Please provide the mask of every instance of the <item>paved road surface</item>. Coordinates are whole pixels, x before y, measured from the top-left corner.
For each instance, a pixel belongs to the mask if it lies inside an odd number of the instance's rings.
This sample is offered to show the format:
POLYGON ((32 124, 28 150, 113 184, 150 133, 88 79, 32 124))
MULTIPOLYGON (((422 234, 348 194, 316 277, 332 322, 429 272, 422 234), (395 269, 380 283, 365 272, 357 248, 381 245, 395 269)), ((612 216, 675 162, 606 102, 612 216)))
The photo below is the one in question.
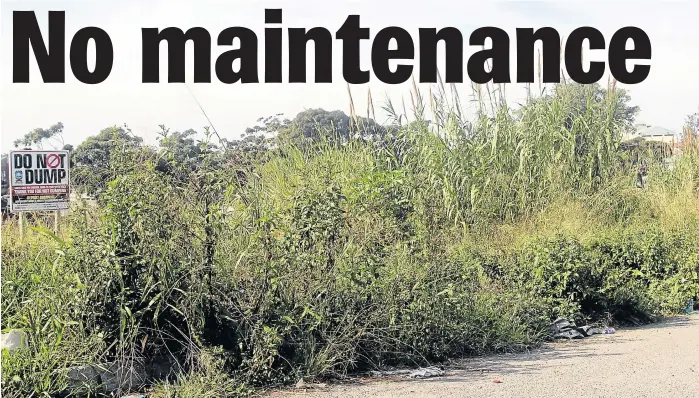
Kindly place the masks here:
POLYGON ((269 397, 319 398, 324 397, 350 398, 367 397, 508 397, 566 397, 664 397, 699 397, 699 314, 673 318, 662 323, 631 329, 619 330, 614 335, 596 335, 583 340, 556 343, 529 353, 498 356, 460 362, 448 368, 445 377, 421 380, 366 380, 360 383, 337 385, 319 389, 293 389, 268 393, 269 397), (497 377, 502 383, 493 382, 497 377))

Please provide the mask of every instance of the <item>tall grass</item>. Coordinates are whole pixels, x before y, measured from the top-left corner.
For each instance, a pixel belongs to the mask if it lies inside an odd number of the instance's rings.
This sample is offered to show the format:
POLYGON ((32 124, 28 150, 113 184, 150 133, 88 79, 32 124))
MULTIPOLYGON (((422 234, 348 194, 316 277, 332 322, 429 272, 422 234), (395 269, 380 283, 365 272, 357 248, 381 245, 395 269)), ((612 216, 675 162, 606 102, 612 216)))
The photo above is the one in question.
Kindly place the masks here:
POLYGON ((401 113, 389 101, 384 107, 393 117, 393 136, 379 145, 371 140, 327 141, 307 145, 279 144, 265 161, 237 170, 212 166, 183 178, 159 172, 157 160, 137 151, 119 154, 118 170, 97 207, 75 208, 60 239, 47 231, 29 234, 19 243, 14 224, 2 225, 2 327, 29 330, 30 350, 2 356, 3 395, 27 397, 67 390, 66 369, 71 366, 115 360, 143 361, 166 354, 178 361, 173 378, 155 384, 156 397, 236 396, 258 387, 324 377, 340 377, 351 371, 400 364, 424 364, 455 357, 523 349, 546 341, 548 322, 560 315, 582 322, 641 322, 681 310, 688 298, 699 296, 699 252, 694 242, 699 233, 699 154, 690 148, 672 170, 653 164, 646 189, 634 188, 635 171, 624 166, 620 156, 621 123, 616 116, 616 91, 601 99, 585 86, 560 85, 552 95, 534 98, 518 111, 506 108, 501 87, 475 87, 480 111, 474 120, 467 120, 457 91, 439 84, 426 95, 415 87, 401 113))
MULTIPOLYGON (((423 171, 431 189, 443 192, 444 204, 454 222, 465 222, 471 224, 493 220, 512 221, 547 205, 552 198, 560 194, 587 194, 593 192, 611 180, 617 170, 619 144, 623 130, 614 116, 618 100, 613 90, 601 102, 592 87, 560 85, 554 94, 533 100, 517 111, 512 111, 502 101, 496 101, 490 114, 480 110, 474 123, 463 120, 464 113, 456 95, 446 95, 444 87, 440 85, 440 91, 429 98, 435 120, 430 124, 425 123, 423 96, 417 88, 411 96, 414 121, 401 131, 410 148, 401 159, 399 166, 423 171)), ((396 121, 409 119, 408 115, 395 113, 395 109, 390 102, 386 108, 396 121)))

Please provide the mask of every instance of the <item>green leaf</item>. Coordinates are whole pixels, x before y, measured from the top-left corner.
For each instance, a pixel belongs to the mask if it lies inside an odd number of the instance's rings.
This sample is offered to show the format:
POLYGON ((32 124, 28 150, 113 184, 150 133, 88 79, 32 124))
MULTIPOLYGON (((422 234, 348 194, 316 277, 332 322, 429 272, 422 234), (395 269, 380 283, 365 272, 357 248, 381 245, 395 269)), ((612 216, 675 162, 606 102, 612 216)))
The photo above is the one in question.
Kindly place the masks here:
POLYGON ((51 238, 56 241, 59 245, 64 246, 65 242, 57 235, 52 231, 44 227, 38 226, 29 225, 28 228, 42 235, 47 236, 51 238))

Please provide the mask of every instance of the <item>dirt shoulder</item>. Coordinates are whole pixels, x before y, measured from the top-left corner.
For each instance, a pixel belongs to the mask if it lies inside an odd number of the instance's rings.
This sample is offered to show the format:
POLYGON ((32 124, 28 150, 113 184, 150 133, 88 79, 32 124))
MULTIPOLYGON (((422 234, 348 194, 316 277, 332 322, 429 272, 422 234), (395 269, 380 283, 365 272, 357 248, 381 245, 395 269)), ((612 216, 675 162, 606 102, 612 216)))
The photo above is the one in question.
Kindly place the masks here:
POLYGON ((402 397, 567 397, 699 397, 699 314, 670 318, 661 323, 630 329, 619 330, 613 335, 597 335, 581 340, 555 343, 528 353, 505 355, 459 361, 446 368, 446 376, 422 380, 395 380, 373 379, 351 384, 332 385, 326 388, 294 389, 270 392, 266 397, 402 397))

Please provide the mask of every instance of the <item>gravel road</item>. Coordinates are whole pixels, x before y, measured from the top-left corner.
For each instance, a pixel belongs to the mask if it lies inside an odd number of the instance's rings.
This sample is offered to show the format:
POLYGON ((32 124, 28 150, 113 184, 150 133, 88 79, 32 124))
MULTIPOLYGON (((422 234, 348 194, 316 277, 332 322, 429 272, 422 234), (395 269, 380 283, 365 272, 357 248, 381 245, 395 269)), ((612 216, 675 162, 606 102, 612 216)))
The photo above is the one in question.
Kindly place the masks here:
POLYGON ((365 397, 544 397, 699 397, 699 314, 683 317, 671 318, 661 323, 636 328, 619 330, 613 335, 597 335, 581 340, 557 342, 528 353, 505 355, 461 361, 448 366, 444 377, 419 380, 394 379, 390 380, 364 379, 357 383, 332 385, 324 388, 303 388, 269 392, 268 397, 336 397, 340 398, 365 397))

